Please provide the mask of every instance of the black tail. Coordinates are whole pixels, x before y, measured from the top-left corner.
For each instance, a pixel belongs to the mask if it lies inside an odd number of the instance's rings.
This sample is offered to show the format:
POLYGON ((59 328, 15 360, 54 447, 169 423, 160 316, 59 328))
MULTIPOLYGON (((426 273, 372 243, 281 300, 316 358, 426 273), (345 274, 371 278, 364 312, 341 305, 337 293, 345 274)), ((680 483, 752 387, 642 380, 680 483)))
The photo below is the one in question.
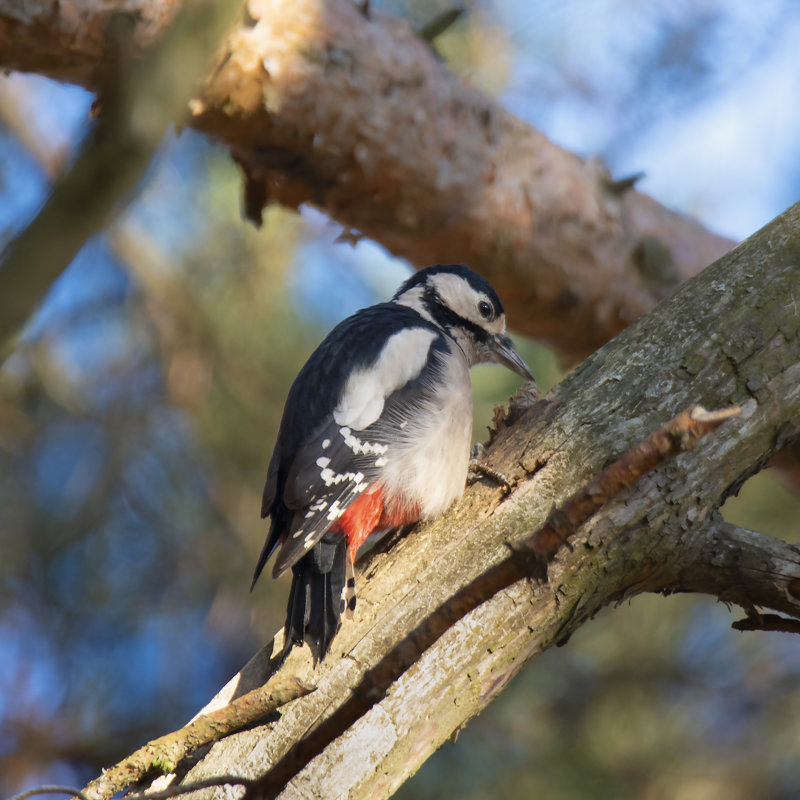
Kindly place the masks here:
POLYGON ((341 616, 344 610, 344 593, 346 578, 346 539, 341 533, 326 533, 310 552, 293 566, 293 580, 289 598, 285 628, 284 659, 295 644, 307 643, 311 649, 315 665, 325 657, 331 642, 339 628, 341 616))

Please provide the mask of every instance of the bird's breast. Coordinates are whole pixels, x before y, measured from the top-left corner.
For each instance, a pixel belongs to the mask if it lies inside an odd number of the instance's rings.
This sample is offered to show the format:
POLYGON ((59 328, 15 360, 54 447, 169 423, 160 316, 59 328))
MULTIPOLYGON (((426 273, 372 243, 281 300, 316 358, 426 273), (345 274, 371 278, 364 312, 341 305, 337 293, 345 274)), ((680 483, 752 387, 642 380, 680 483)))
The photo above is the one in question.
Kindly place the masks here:
POLYGON ((402 502, 420 509, 420 518, 430 518, 444 511, 463 492, 468 466, 473 424, 472 392, 467 363, 457 345, 452 342, 448 356, 441 359, 439 374, 407 415, 407 423, 393 446, 381 480, 386 489, 387 502, 402 502))

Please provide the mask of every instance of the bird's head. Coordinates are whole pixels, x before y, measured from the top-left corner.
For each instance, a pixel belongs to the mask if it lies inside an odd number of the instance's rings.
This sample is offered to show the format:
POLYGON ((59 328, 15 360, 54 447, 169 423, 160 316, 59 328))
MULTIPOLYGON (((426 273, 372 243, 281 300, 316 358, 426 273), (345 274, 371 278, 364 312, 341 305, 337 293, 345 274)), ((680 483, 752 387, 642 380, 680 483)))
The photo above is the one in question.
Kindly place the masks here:
POLYGON ((395 303, 413 308, 424 318, 442 328, 462 349, 470 365, 486 362, 502 364, 527 379, 534 380, 531 371, 516 350, 506 331, 505 315, 502 303, 493 287, 482 277, 463 265, 436 265, 418 271, 403 284, 392 299, 395 303))

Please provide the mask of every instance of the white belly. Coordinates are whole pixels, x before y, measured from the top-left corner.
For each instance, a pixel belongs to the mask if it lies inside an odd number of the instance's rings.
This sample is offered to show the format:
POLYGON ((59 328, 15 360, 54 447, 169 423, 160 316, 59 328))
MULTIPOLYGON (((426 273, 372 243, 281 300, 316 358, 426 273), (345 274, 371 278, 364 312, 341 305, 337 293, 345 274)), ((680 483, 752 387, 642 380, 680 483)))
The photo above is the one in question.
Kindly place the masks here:
POLYGON ((415 421, 404 428, 400 441, 393 445, 383 480, 389 495, 395 497, 400 496, 420 509, 422 519, 440 514, 463 493, 467 474, 472 437, 473 417, 472 392, 467 362, 457 345, 451 344, 451 357, 447 360, 444 374, 437 380, 433 391, 425 402, 419 405, 410 417, 415 421))

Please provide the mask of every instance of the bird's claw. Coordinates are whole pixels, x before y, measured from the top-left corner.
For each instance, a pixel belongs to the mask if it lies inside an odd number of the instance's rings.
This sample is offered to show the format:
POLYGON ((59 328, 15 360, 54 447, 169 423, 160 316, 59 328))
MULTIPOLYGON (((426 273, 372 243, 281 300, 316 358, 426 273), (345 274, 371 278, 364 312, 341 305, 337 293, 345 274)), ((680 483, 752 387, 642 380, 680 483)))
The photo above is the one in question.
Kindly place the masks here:
POLYGON ((508 479, 504 474, 482 462, 480 459, 484 454, 485 449, 482 443, 475 443, 468 466, 467 484, 471 485, 482 477, 488 478, 501 487, 506 495, 510 493, 512 488, 508 479))

